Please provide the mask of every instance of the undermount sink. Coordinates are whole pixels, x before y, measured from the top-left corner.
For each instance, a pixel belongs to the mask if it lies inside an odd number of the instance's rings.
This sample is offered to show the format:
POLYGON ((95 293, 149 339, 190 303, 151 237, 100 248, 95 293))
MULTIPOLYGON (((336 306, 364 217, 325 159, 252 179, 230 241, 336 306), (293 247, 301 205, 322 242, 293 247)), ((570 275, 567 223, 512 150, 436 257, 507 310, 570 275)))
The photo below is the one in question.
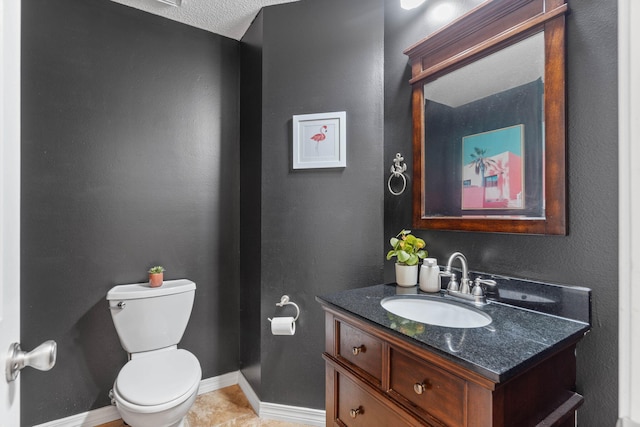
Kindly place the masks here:
POLYGON ((410 320, 432 325, 454 328, 474 328, 486 326, 492 322, 492 318, 485 313, 473 308, 453 303, 443 300, 417 296, 413 297, 399 296, 384 298, 380 303, 384 309, 394 314, 410 320))

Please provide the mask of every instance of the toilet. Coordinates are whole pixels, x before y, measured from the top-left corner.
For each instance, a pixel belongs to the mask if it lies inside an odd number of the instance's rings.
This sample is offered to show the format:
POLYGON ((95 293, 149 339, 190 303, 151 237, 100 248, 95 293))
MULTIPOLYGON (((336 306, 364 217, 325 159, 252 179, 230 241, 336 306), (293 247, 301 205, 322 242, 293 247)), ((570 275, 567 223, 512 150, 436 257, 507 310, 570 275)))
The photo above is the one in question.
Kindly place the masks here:
POLYGON ((196 399, 202 374, 198 359, 190 352, 177 348, 189 320, 194 300, 196 285, 190 279, 164 281, 162 286, 153 289, 145 283, 114 286, 107 294, 111 315, 122 346, 129 355, 129 360, 121 369, 115 381, 111 396, 123 420, 132 427, 184 427, 187 413, 196 399))

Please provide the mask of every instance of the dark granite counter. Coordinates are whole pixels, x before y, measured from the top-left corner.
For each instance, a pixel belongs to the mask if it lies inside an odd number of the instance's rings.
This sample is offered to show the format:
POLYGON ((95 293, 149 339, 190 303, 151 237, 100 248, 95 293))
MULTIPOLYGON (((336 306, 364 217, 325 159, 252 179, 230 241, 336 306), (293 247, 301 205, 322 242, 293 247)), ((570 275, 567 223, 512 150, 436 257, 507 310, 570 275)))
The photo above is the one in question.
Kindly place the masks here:
POLYGON ((495 382, 503 382, 530 367, 550 354, 580 339, 591 328, 588 323, 493 301, 483 307, 477 307, 471 303, 461 302, 443 294, 425 294, 415 288, 402 288, 392 284, 354 289, 317 297, 317 301, 324 305, 358 317, 369 323, 383 328, 411 343, 429 350, 495 382), (380 304, 381 300, 387 297, 414 293, 426 298, 445 298, 456 303, 472 306, 493 317, 492 323, 485 327, 461 329, 429 325, 409 320, 386 311, 380 304))

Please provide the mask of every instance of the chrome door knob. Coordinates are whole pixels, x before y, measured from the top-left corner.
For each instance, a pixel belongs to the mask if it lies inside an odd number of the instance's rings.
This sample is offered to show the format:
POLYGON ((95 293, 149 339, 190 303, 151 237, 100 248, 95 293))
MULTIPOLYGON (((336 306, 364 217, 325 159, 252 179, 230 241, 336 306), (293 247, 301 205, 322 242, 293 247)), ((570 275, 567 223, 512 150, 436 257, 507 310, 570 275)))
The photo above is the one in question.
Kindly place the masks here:
POLYGON ((6 365, 6 378, 7 382, 12 382, 18 377, 20 370, 26 366, 30 366, 36 369, 44 371, 48 371, 55 366, 57 354, 57 346, 56 342, 52 340, 48 340, 40 345, 36 348, 28 353, 22 350, 19 343, 12 343, 9 348, 6 365))

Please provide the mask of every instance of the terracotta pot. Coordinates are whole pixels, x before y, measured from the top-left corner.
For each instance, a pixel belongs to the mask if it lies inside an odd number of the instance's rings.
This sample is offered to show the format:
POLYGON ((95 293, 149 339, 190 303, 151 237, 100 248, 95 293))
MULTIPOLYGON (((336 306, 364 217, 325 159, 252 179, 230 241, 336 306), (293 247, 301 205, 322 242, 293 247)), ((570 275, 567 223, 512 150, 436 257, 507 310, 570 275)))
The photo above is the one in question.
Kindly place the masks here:
POLYGON ((411 266, 395 263, 396 282, 398 286, 408 287, 415 286, 418 282, 418 265, 411 266))
POLYGON ((152 287, 158 287, 162 286, 163 282, 163 273, 149 273, 149 286, 152 287))

